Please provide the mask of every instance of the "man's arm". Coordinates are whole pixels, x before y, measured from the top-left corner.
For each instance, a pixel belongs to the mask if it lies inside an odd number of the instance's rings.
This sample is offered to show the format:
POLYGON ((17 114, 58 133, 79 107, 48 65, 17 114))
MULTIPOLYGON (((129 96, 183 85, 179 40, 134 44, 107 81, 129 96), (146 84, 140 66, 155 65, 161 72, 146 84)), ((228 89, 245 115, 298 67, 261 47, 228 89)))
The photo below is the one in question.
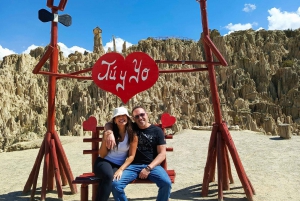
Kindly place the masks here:
POLYGON ((158 165, 160 165, 166 157, 166 146, 165 144, 163 145, 157 145, 157 150, 158 154, 156 157, 148 166, 150 168, 148 171, 146 168, 142 169, 142 170, 139 175, 139 178, 142 179, 146 179, 148 176, 151 170, 152 169, 158 165))
POLYGON ((113 149, 114 147, 115 145, 116 147, 115 138, 113 134, 113 131, 112 130, 113 126, 111 122, 107 122, 109 123, 106 123, 104 127, 104 131, 105 131, 103 135, 105 135, 105 142, 107 149, 113 149))
POLYGON ((161 164, 166 157, 166 146, 165 144, 163 145, 157 145, 157 149, 158 155, 156 157, 148 166, 152 169, 156 166, 161 164))

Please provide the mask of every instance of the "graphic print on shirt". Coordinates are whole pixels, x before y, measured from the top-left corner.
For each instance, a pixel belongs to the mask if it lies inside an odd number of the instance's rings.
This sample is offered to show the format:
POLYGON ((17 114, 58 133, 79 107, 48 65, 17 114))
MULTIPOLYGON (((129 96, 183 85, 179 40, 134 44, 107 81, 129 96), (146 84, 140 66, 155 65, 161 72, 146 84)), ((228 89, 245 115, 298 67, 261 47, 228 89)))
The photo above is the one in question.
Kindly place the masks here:
POLYGON ((151 152, 152 154, 153 150, 153 146, 152 148, 153 140, 153 135, 148 135, 142 132, 139 132, 138 141, 138 149, 143 152, 151 152))

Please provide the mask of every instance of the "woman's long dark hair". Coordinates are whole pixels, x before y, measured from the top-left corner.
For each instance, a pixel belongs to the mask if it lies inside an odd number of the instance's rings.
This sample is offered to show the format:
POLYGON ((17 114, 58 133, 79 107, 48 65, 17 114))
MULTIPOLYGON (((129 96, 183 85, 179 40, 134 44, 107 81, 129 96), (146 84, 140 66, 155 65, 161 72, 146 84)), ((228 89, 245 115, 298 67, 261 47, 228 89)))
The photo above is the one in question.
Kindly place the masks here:
MULTIPOLYGON (((127 116, 126 115, 127 119, 127 123, 125 127, 126 132, 127 130, 128 136, 128 144, 129 144, 133 141, 134 135, 135 135, 137 134, 133 131, 132 124, 132 120, 127 116)), ((120 137, 121 137, 119 133, 119 129, 117 125, 114 120, 115 119, 114 117, 112 121, 113 125, 113 132, 116 142, 117 148, 119 143, 120 137)))

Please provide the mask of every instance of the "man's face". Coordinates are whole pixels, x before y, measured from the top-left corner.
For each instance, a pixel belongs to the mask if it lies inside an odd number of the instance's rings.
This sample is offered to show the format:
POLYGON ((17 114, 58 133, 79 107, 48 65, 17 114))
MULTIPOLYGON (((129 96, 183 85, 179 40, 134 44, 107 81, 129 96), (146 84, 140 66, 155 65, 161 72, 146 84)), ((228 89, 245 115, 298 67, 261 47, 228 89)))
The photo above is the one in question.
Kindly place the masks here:
POLYGON ((144 129, 148 127, 149 125, 148 120, 148 116, 146 112, 145 112, 143 108, 139 108, 135 109, 132 113, 132 117, 133 115, 134 120, 140 129, 144 129))

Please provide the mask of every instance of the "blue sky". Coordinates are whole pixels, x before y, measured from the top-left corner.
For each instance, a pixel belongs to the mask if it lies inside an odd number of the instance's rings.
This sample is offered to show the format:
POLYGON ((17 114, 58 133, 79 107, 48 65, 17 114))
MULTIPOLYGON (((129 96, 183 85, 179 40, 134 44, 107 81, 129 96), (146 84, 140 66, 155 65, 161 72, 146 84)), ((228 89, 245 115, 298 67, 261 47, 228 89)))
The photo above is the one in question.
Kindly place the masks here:
MULTIPOLYGON (((66 56, 76 50, 82 52, 85 50, 93 51, 93 29, 98 26, 103 30, 102 36, 105 49, 112 46, 112 37, 114 36, 117 40, 117 45, 120 49, 124 41, 128 42, 128 45, 137 44, 139 40, 145 39, 148 37, 184 37, 198 41, 202 30, 200 14, 200 4, 195 0, 178 0, 174 1, 168 0, 126 0, 90 0, 86 1, 80 0, 69 0, 66 5, 64 11, 59 11, 58 14, 68 14, 72 16, 72 25, 68 27, 58 24, 58 40, 66 56)), ((251 28, 255 30, 261 29, 272 30, 296 29, 300 28, 300 1, 295 0, 207 0, 207 5, 209 29, 217 29, 223 35, 227 34, 233 31, 242 30, 251 28)), ((30 49, 40 46, 44 47, 50 43, 50 23, 44 23, 38 20, 38 10, 43 9, 51 10, 46 6, 47 0, 0 0, 0 61, 5 55, 14 54, 28 53, 30 49)), ((60 1, 55 0, 53 5, 58 5, 60 1)))

